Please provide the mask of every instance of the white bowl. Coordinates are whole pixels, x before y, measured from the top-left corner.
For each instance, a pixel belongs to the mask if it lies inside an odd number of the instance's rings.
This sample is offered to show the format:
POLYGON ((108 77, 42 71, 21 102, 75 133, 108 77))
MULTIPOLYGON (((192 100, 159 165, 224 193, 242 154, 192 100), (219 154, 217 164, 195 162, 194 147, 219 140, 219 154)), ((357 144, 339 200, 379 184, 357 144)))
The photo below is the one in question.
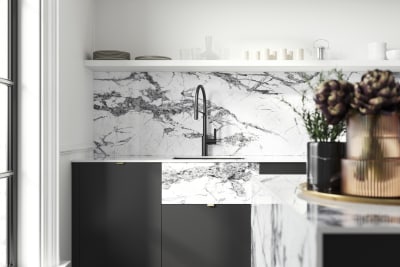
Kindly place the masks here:
POLYGON ((400 60, 400 49, 395 49, 397 50, 388 50, 386 53, 387 59, 390 60, 400 60))

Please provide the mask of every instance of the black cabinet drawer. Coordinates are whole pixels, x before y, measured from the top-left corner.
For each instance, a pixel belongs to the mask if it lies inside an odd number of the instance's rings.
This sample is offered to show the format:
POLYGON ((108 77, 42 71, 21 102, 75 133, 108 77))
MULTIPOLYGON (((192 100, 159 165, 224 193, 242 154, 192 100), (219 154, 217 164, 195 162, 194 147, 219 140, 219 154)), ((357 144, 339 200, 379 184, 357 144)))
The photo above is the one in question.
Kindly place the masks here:
POLYGON ((250 217, 251 209, 250 205, 217 205, 212 208, 205 205, 162 205, 162 267, 251 267, 251 226, 250 217))
POLYGON ((127 267, 136 266, 161 267, 161 163, 128 163, 124 164, 106 163, 73 163, 73 248, 72 263, 74 267, 109 266, 127 267))
POLYGON ((268 174, 272 175, 281 174, 285 175, 286 174, 290 175, 291 174, 306 174, 306 163, 304 162, 273 162, 269 163, 265 162, 261 162, 263 163, 260 163, 260 174, 268 174))

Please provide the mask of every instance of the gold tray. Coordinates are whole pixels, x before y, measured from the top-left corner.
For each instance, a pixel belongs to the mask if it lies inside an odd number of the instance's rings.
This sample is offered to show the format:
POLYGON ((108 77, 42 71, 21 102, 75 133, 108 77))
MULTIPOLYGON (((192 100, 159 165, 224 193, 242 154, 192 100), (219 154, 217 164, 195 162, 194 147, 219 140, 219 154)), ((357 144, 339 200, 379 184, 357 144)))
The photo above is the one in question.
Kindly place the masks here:
POLYGON ((400 198, 372 198, 355 196, 336 194, 317 192, 319 191, 312 191, 307 189, 307 183, 302 183, 298 186, 301 192, 304 196, 310 197, 315 199, 316 198, 334 201, 346 202, 357 203, 371 204, 386 205, 400 205, 400 198))

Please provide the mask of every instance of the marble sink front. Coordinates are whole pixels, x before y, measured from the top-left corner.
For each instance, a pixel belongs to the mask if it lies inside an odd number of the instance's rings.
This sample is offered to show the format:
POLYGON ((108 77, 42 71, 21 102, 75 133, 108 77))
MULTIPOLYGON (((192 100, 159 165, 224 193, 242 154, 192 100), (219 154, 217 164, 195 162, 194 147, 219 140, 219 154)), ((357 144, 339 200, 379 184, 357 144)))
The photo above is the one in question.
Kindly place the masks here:
POLYGON ((216 160, 220 159, 225 160, 223 159, 238 160, 242 160, 246 158, 242 157, 226 156, 176 156, 172 158, 175 159, 186 159, 190 160, 197 159, 201 159, 208 160, 206 159, 216 160))
POLYGON ((261 177, 259 173, 259 164, 251 162, 210 162, 168 162, 162 164, 162 204, 246 204, 271 203, 272 196, 261 182, 261 177))

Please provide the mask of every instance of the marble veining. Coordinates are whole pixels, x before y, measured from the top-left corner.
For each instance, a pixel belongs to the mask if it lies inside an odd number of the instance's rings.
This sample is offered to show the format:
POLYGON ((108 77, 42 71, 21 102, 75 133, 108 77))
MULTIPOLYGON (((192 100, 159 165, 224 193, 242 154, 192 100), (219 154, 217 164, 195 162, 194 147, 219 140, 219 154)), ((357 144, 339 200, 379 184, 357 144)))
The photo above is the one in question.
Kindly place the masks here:
POLYGON ((298 185, 305 181, 305 176, 285 175, 259 175, 259 180, 272 194, 276 194, 278 201, 269 203, 252 205, 251 221, 252 225, 252 267, 259 267, 296 267, 300 266, 313 267, 321 266, 321 256, 322 236, 327 233, 331 234, 338 233, 400 233, 400 215, 398 207, 337 202, 306 199, 299 197, 298 185))
POLYGON ((339 231, 345 228, 351 229, 354 228, 362 228, 368 231, 376 227, 387 228, 391 228, 395 231, 400 231, 400 208, 395 206, 379 205, 371 205, 330 201, 308 199, 303 197, 298 187, 299 183, 304 183, 307 178, 303 175, 259 175, 260 182, 273 193, 279 201, 272 204, 280 204, 292 211, 320 229, 333 229, 339 231))
POLYGON ((277 203, 278 199, 259 179, 259 163, 231 162, 214 162, 198 163, 162 163, 162 204, 264 204, 277 203))
MULTIPOLYGON (((299 117, 292 107, 299 109, 303 106, 302 99, 303 92, 307 96, 304 104, 309 107, 312 102, 312 86, 318 83, 318 73, 302 72, 235 73, 215 72, 142 72, 138 73, 122 72, 95 72, 94 77, 94 152, 96 158, 137 155, 169 156, 176 155, 200 155, 201 148, 202 123, 193 119, 193 107, 194 91, 198 84, 203 84, 206 90, 208 102, 209 129, 217 128, 218 145, 209 146, 210 155, 300 155, 304 157, 307 138, 299 117)), ((345 73, 348 80, 359 80, 360 73, 345 73)))
POLYGON ((260 205, 253 205, 251 221, 252 225, 252 267, 316 267, 317 257, 316 244, 315 240, 316 228, 314 228, 305 220, 298 216, 289 209, 286 209, 284 205, 280 204, 267 205, 264 204, 260 205))
POLYGON ((259 169, 258 164, 254 163, 166 163, 162 164, 162 204, 203 204, 207 203, 212 204, 251 204, 253 195, 252 192, 252 179, 257 176, 259 169))

